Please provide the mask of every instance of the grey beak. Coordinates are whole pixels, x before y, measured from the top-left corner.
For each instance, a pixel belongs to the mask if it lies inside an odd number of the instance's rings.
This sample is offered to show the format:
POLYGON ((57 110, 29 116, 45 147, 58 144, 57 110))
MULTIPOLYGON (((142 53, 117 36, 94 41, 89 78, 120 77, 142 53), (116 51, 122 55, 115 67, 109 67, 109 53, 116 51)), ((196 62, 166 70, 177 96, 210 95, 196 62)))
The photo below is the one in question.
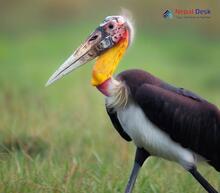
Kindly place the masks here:
POLYGON ((95 58, 99 55, 99 52, 97 48, 99 44, 102 39, 102 34, 98 27, 87 39, 68 59, 54 72, 47 82, 45 86, 49 86, 50 85, 67 74, 79 67, 95 58))

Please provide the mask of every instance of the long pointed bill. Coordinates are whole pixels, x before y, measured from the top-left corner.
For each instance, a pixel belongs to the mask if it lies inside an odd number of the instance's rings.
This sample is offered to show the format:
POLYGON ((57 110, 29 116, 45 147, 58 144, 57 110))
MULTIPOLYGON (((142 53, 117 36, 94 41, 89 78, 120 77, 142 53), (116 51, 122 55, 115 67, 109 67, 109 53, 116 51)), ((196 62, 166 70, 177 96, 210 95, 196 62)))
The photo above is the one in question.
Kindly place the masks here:
POLYGON ((101 27, 98 27, 87 39, 67 60, 56 70, 54 74, 50 77, 45 86, 47 86, 53 83, 57 80, 61 78, 75 69, 90 61, 95 58, 99 55, 105 50, 113 46, 113 43, 109 37, 104 32, 101 27))

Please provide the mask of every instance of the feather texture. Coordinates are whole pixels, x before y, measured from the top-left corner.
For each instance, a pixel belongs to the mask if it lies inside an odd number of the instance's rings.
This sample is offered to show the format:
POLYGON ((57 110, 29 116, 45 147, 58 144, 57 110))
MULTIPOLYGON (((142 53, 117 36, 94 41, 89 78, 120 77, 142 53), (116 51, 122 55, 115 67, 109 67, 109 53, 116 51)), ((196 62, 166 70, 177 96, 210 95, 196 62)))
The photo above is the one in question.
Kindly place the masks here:
MULTIPOLYGON (((126 87, 128 91, 128 102, 126 106, 132 101, 140 107, 148 120, 160 130, 166 133, 174 142, 179 144, 184 148, 189 149, 207 160, 216 170, 220 171, 220 112, 217 107, 192 92, 185 89, 172 86, 144 71, 140 70, 129 70, 123 72, 116 77, 119 82, 124 82, 125 89, 126 87)), ((115 108, 117 114, 119 110, 112 105, 111 108, 115 108)), ((121 125, 123 130, 126 132, 125 128, 121 125)))

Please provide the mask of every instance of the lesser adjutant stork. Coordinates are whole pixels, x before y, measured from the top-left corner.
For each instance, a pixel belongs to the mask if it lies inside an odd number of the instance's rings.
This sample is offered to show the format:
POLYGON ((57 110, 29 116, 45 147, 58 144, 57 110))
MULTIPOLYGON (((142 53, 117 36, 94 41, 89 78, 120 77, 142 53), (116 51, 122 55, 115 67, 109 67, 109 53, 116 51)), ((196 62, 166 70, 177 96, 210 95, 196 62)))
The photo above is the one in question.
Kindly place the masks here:
POLYGON ((218 193, 198 171, 195 164, 200 160, 206 161, 218 171, 220 171, 220 112, 216 106, 195 94, 182 88, 177 88, 142 70, 128 70, 121 73, 114 78, 113 74, 120 60, 131 43, 134 31, 131 23, 127 17, 123 16, 108 16, 85 41, 58 69, 50 78, 46 85, 49 85, 75 69, 93 59, 97 58, 96 63, 93 68, 91 84, 96 87, 105 95, 107 112, 115 128, 121 136, 128 141, 133 141, 136 146, 136 152, 134 164, 125 192, 131 193, 140 168, 148 157, 155 156, 179 163, 184 168, 191 173, 194 178, 210 193, 218 193))

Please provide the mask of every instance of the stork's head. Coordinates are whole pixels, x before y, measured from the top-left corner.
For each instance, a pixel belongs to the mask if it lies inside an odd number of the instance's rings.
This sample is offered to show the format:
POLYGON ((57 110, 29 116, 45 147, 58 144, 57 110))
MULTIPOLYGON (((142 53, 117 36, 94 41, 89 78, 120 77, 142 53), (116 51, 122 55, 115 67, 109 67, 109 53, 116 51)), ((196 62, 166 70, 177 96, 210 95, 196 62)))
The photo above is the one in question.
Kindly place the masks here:
POLYGON ((84 64, 85 64, 94 59, 97 58, 95 66, 93 68, 92 79, 91 83, 95 86, 99 86, 100 85, 112 76, 121 58, 128 46, 131 42, 132 36, 132 32, 133 32, 131 24, 127 18, 122 16, 108 16, 96 29, 95 31, 91 33, 84 43, 67 59, 49 79, 46 85, 49 85, 61 78, 65 75, 84 64))

